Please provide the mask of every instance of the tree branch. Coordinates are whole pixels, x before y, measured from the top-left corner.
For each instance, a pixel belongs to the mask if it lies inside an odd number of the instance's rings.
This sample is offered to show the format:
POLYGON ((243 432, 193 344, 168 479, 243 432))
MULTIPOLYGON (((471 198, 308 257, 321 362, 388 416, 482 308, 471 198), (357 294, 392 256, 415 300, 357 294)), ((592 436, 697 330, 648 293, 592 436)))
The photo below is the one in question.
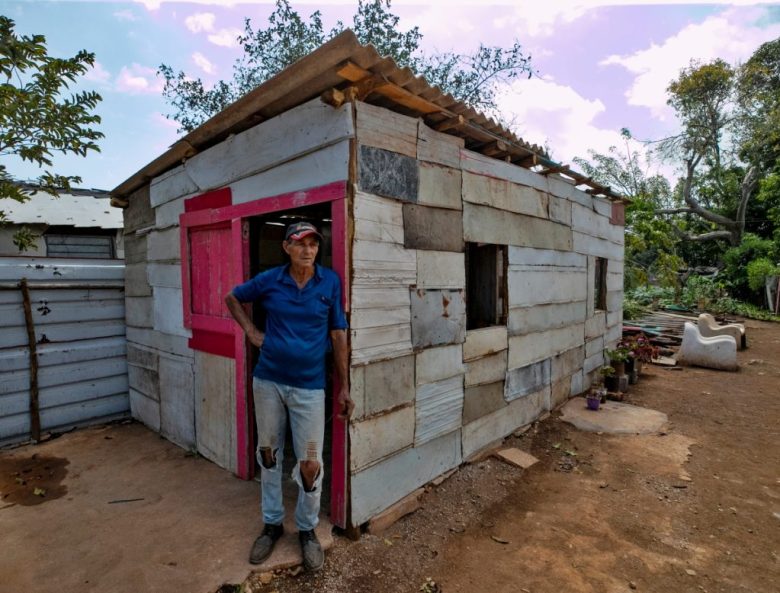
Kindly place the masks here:
POLYGON ((696 167, 702 158, 700 154, 688 159, 686 163, 687 169, 687 173, 683 188, 683 197, 685 202, 690 208, 691 212, 710 222, 723 226, 729 229, 736 229, 738 226, 737 222, 729 218, 712 212, 704 208, 692 195, 693 181, 696 167))
POLYGON ((758 172, 755 165, 751 165, 748 169, 741 183, 741 196, 736 215, 736 221, 741 236, 744 231, 747 206, 748 202, 758 183, 758 172))
POLYGON ((677 227, 673 225, 674 232, 682 239, 688 241, 701 242, 710 240, 723 239, 730 241, 732 240, 732 236, 731 232, 725 230, 708 232, 697 235, 690 234, 681 230, 677 227))
POLYGON ((672 209, 665 209, 657 210, 653 213, 658 214, 671 214, 690 213, 694 212, 689 208, 674 208, 672 209))

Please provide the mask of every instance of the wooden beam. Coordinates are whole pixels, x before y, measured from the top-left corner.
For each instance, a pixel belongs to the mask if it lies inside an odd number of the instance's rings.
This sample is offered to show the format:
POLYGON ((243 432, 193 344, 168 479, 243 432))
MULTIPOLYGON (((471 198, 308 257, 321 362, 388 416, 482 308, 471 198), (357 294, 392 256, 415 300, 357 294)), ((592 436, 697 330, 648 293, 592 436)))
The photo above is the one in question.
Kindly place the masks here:
POLYGON ((325 103, 335 108, 339 108, 346 100, 345 94, 341 91, 335 88, 331 88, 322 93, 321 100, 325 103))
POLYGON ((456 117, 450 118, 439 123, 434 126, 433 125, 433 129, 439 132, 444 132, 450 129, 458 127, 463 126, 466 122, 465 118, 461 115, 457 115, 456 117))
POLYGON ((34 324, 31 307, 31 301, 27 278, 22 278, 20 284, 23 299, 23 305, 28 341, 29 358, 30 362, 29 391, 30 400, 29 406, 31 429, 31 437, 34 442, 40 442, 41 430, 39 406, 38 365, 37 344, 35 334, 34 324))
POLYGON ((538 165, 538 155, 534 153, 526 157, 516 161, 516 164, 522 167, 529 168, 538 165))
POLYGON ((505 154, 509 152, 509 145, 505 142, 501 140, 496 140, 486 145, 479 151, 488 156, 494 156, 502 154, 505 154))
POLYGON ((548 175, 565 171, 568 175, 569 174, 568 170, 569 166, 568 164, 559 165, 550 167, 545 170, 539 173, 546 176, 548 175))
POLYGON ((112 196, 109 204, 113 207, 125 209, 129 206, 129 200, 125 199, 114 196, 112 196))

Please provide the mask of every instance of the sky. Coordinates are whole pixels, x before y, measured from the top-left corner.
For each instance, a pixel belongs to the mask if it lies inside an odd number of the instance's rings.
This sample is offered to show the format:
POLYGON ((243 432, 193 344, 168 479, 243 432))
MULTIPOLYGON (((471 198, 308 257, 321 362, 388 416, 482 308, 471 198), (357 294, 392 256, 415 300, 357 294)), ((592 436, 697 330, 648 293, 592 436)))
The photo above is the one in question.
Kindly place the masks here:
MULTIPOLYGON (((393 0, 391 10, 399 16, 402 30, 417 25, 423 35, 421 46, 425 52, 473 52, 480 43, 508 46, 517 39, 531 56, 536 75, 501 88, 498 101, 502 116, 525 141, 546 146, 555 160, 570 164, 575 156, 587 157, 589 149, 605 153, 611 145, 623 146, 619 130, 629 128, 636 139, 655 140, 674 133, 678 125, 666 101, 665 87, 692 61, 721 58, 732 64, 744 62, 762 43, 780 37, 780 2, 673 2, 666 0, 545 0, 498 0, 482 2, 462 0, 393 0)), ((102 119, 101 151, 84 158, 72 156, 56 159, 57 173, 82 176, 81 187, 111 190, 166 150, 178 138, 177 123, 165 117, 172 112, 161 95, 163 81, 155 74, 161 63, 211 84, 231 76, 233 63, 241 52, 236 40, 247 17, 257 29, 274 9, 272 1, 217 0, 177 1, 151 0, 123 1, 0 1, 0 14, 15 20, 17 34, 45 34, 50 55, 68 58, 83 48, 96 54, 96 63, 75 88, 96 90, 104 97, 97 110, 102 119)), ((339 20, 349 24, 358 0, 290 1, 302 16, 320 10, 326 29, 339 20)), ((23 180, 39 174, 33 167, 5 157, 10 174, 23 180)), ((671 168, 661 167, 662 173, 673 175, 671 168)))

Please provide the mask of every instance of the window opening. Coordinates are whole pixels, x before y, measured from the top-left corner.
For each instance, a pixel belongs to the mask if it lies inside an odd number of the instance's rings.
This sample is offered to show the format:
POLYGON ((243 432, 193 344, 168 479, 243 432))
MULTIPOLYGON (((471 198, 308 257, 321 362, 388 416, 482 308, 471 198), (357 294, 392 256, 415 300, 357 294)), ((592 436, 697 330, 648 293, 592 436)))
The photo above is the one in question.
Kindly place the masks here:
POLYGON ((605 258, 597 257, 595 264, 594 298, 594 308, 597 310, 606 310, 606 294, 607 290, 606 286, 607 282, 607 259, 605 258))
POLYGON ((507 246, 479 243, 467 243, 466 248, 466 272, 467 326, 468 330, 498 325, 505 325, 507 316, 507 246))

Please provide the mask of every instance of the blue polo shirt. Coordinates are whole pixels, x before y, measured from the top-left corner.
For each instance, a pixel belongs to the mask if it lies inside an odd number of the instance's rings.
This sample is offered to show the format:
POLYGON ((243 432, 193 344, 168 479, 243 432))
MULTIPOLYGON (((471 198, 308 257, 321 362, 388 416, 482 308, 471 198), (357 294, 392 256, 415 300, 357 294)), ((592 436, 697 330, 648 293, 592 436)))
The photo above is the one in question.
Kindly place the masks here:
POLYGON ((325 385, 325 354, 329 347, 329 330, 348 328, 342 305, 340 279, 334 271, 315 264, 315 274, 301 290, 289 274, 289 264, 267 270, 233 289, 232 293, 239 302, 259 301, 266 313, 265 337, 258 362, 253 373, 255 377, 287 385, 308 389, 323 389, 325 385))

